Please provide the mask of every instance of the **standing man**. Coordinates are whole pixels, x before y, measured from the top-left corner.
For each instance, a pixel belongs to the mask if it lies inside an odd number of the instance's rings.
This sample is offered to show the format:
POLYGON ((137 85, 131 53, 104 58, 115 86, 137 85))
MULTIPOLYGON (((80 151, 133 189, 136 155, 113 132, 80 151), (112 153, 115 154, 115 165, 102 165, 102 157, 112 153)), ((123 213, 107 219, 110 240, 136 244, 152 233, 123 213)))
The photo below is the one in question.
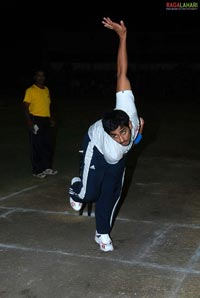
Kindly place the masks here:
POLYGON ((33 176, 39 178, 44 178, 48 175, 54 175, 58 172, 52 169, 53 158, 54 148, 54 144, 52 136, 52 129, 55 124, 52 116, 51 101, 49 89, 45 84, 45 72, 41 69, 37 69, 34 74, 34 81, 33 85, 26 89, 25 94, 23 101, 26 119, 29 130, 29 137, 31 154, 32 172, 33 176))
POLYGON ((121 195, 124 179, 126 164, 126 155, 131 148, 141 140, 144 122, 142 118, 138 118, 134 96, 132 92, 130 82, 127 76, 127 72, 128 64, 126 42, 127 36, 127 30, 123 20, 119 23, 113 22, 110 18, 106 17, 102 22, 105 27, 114 31, 118 35, 119 41, 117 59, 117 75, 116 98, 116 105, 114 110, 108 112, 99 120, 90 126, 83 140, 83 162, 81 168, 81 173, 80 177, 74 177, 71 181, 71 185, 69 189, 70 201, 71 207, 78 212, 82 207, 84 203, 95 202, 95 211, 96 227, 95 240, 99 245, 101 250, 105 252, 110 251, 114 249, 110 234, 112 227, 115 211, 121 195))

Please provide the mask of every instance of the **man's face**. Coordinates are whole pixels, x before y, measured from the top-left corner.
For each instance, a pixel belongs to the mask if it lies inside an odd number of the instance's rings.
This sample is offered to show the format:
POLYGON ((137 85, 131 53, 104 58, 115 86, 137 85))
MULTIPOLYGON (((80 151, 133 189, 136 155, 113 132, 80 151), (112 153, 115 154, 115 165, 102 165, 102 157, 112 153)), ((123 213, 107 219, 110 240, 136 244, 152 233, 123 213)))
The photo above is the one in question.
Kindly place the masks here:
POLYGON ((129 126, 128 127, 126 126, 120 127, 120 126, 115 130, 110 132, 110 135, 115 141, 124 146, 128 146, 130 142, 131 138, 131 132, 132 126, 131 122, 129 122, 129 126))
POLYGON ((42 85, 45 83, 45 75, 43 71, 38 71, 35 76, 35 80, 37 84, 42 85))

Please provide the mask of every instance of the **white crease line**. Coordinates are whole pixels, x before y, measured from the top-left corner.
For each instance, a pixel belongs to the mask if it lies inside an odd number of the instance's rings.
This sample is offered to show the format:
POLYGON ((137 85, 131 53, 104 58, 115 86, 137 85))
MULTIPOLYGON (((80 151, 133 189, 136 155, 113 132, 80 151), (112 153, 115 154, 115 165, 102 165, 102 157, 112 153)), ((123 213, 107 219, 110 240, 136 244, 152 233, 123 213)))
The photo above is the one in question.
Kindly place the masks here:
MULTIPOLYGON (((80 216, 89 217, 86 210, 86 212, 83 212, 83 215, 79 215, 79 213, 75 213, 66 211, 50 211, 46 210, 29 208, 9 207, 0 207, 0 210, 3 209, 11 211, 8 213, 20 212, 29 213, 27 212, 32 212, 46 214, 53 214, 75 216, 80 216)), ((191 224, 179 223, 173 222, 175 223, 167 222, 163 222, 147 220, 139 220, 128 218, 126 218, 118 216, 115 220, 131 222, 135 223, 150 224, 161 224, 168 227, 169 225, 173 227, 187 228, 196 229, 200 229, 200 224, 191 224)), ((92 212, 90 217, 95 217, 95 213, 93 212, 92 212)), ((0 218, 3 217, 5 217, 5 213, 1 215, 0 214, 0 218)))
MULTIPOLYGON (((6 213, 8 214, 14 212, 21 212, 25 213, 32 212, 46 214, 57 214, 61 215, 59 214, 68 215, 76 215, 76 216, 79 214, 73 214, 67 211, 61 212, 63 211, 58 212, 60 211, 51 211, 38 209, 28 208, 9 207, 0 207, 0 209, 4 209, 9 210, 11 211, 6 213)), ((1 219, 1 217, 5 217, 5 214, 2 214, 0 217, 1 219)))
POLYGON ((88 255, 70 253, 59 250, 48 250, 33 248, 16 245, 10 244, 4 244, 0 243, 0 248, 5 249, 9 249, 26 251, 35 252, 56 254, 74 257, 85 258, 95 260, 101 260, 108 261, 116 263, 120 263, 125 264, 142 266, 142 267, 158 269, 166 271, 180 272, 181 273, 200 274, 200 270, 189 269, 181 267, 174 267, 167 265, 161 265, 153 263, 145 262, 143 262, 135 260, 130 261, 117 258, 100 257, 88 255))
POLYGON ((12 209, 6 212, 1 215, 0 214, 0 218, 6 218, 7 216, 8 215, 16 212, 14 211, 16 210, 12 209))
MULTIPOLYGON (((187 267, 191 269, 188 270, 192 270, 191 268, 197 264, 198 264, 200 256, 200 247, 198 247, 196 251, 193 255, 190 260, 190 262, 189 262, 187 267)), ((182 285, 184 281, 188 276, 187 277, 187 272, 184 272, 183 276, 182 277, 177 284, 177 285, 174 290, 173 288, 173 293, 170 294, 169 298, 175 298, 178 296, 176 296, 182 286, 182 285)))
POLYGON ((20 190, 21 191, 15 192, 13 193, 3 197, 0 197, 0 201, 2 201, 8 199, 12 197, 20 194, 33 189, 37 188, 39 185, 36 185, 34 186, 20 190))
POLYGON ((145 247, 143 248, 142 249, 141 247, 140 252, 137 257, 141 259, 147 256, 148 256, 149 252, 151 251, 153 247, 157 246, 163 242, 163 239, 165 239, 165 235, 168 233, 171 228, 173 228, 173 224, 168 224, 170 225, 166 225, 159 230, 153 233, 156 235, 151 242, 151 238, 150 240, 145 242, 143 246, 145 247))
MULTIPOLYGON (((74 213, 66 211, 53 211, 37 209, 29 208, 10 207, 0 207, 0 211, 2 209, 8 210, 10 211, 3 213, 4 214, 0 215, 0 218, 5 218, 6 216, 15 212, 21 212, 25 213, 32 212, 46 214, 54 214, 74 216, 95 217, 95 213, 93 211, 90 216, 88 215, 87 211, 84 211, 82 215, 79 215, 79 213, 74 213)), ((156 224, 152 221, 142 221, 135 220, 128 218, 121 217, 117 217, 116 220, 122 221, 133 222, 140 222, 148 224, 156 224)), ((200 229, 200 226, 199 227, 200 229)))
MULTIPOLYGON (((25 188, 17 192, 15 192, 6 196, 2 197, 0 197, 0 201, 2 201, 10 198, 11 197, 12 197, 25 192, 39 187, 40 186, 42 185, 36 185, 28 188, 25 188)), ((68 176, 64 176, 60 178, 65 180, 67 179, 70 179, 70 177, 68 176)), ((49 181, 43 184, 44 185, 48 185, 52 183, 52 182, 49 181)))
MULTIPOLYGON (((53 214, 76 216, 93 217, 95 217, 95 213, 93 212, 92 211, 90 216, 89 216, 87 211, 84 211, 82 215, 79 215, 79 213, 74 213, 66 211, 51 211, 38 209, 28 208, 10 207, 0 207, 0 210, 10 210, 0 215, 0 218, 5 218, 6 216, 15 212, 21 212, 25 213, 32 212, 46 214, 53 214)), ((133 220, 126 218, 122 218, 118 217, 117 219, 123 221, 130 221, 132 222, 133 220)), ((151 223, 149 220, 147 223, 151 223)))

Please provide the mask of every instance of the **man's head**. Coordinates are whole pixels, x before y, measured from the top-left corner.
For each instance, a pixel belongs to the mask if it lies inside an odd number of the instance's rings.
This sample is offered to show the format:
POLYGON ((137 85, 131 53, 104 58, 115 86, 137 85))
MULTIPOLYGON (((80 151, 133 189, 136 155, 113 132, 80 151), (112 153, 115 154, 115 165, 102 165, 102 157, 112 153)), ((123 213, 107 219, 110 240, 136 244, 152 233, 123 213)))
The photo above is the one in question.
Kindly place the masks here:
POLYGON ((45 71, 42 69, 38 69, 34 70, 34 76, 35 84, 40 87, 44 87, 45 81, 46 80, 45 71))
POLYGON ((125 146, 129 145, 131 138, 131 133, 132 125, 130 121, 129 117, 124 111, 116 109, 110 112, 105 113, 102 119, 102 122, 104 130, 117 142, 124 146, 125 146))

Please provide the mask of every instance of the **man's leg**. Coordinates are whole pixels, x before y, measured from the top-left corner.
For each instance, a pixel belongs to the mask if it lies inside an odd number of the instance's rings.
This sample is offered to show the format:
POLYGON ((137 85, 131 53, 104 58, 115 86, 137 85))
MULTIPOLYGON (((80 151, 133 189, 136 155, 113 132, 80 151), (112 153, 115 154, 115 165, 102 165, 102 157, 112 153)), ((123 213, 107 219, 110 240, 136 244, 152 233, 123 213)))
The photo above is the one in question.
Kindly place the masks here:
POLYGON ((102 181, 106 164, 105 160, 103 156, 92 143, 88 140, 87 146, 83 149, 83 160, 81 160, 81 169, 79 177, 73 177, 71 185, 69 189, 70 201, 71 207, 77 211, 80 211, 80 205, 76 207, 76 202, 83 204, 86 204, 97 201, 101 190, 102 181))
POLYGON ((108 170, 107 170, 103 181, 101 190, 101 194, 97 202, 96 203, 96 211, 95 209, 96 217, 96 228, 98 233, 103 234, 109 234, 111 230, 112 226, 112 223, 115 211, 121 195, 124 179, 125 167, 123 159, 121 162, 116 165, 110 165, 108 170))
POLYGON ((106 172, 102 185, 101 194, 96 204, 96 226, 95 241, 100 245, 100 249, 105 252, 109 251, 113 251, 113 246, 112 241, 110 237, 110 233, 112 228, 114 216, 121 194, 124 180, 125 167, 123 159, 119 164, 113 166, 109 166, 109 168, 106 172))

